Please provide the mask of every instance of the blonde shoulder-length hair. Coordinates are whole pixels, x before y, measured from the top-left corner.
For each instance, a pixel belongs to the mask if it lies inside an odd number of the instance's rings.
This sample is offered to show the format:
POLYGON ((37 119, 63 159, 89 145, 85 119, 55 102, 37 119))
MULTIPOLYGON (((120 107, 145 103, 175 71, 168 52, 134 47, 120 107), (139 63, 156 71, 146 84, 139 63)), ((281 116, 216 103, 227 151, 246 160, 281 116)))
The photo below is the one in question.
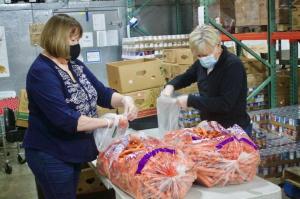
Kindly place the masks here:
POLYGON ((68 15, 64 14, 57 14, 59 15, 55 15, 49 19, 45 25, 41 34, 40 42, 40 46, 44 49, 52 56, 58 58, 62 58, 69 59, 70 57, 70 51, 69 38, 74 37, 72 36, 77 36, 81 38, 83 32, 82 27, 78 21, 74 18, 68 15))
POLYGON ((211 53, 218 43, 219 45, 220 43, 220 34, 218 30, 213 27, 209 25, 200 25, 202 26, 197 26, 194 30, 190 35, 189 41, 190 47, 194 55, 199 56, 207 56, 210 51, 211 53))

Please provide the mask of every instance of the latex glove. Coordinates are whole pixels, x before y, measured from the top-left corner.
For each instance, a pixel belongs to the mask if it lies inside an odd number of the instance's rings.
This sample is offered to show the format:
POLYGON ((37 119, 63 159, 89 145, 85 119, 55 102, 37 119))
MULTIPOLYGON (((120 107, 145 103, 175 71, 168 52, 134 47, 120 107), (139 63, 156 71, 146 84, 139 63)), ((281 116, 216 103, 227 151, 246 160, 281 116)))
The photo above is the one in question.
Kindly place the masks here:
POLYGON ((106 125, 107 123, 106 128, 117 128, 115 127, 122 128, 127 128, 129 125, 127 117, 126 117, 123 115, 110 114, 106 114, 104 118, 103 119, 104 121, 105 119, 106 125))
POLYGON ((161 93, 161 95, 168 96, 170 97, 173 93, 174 91, 174 86, 172 85, 166 85, 166 86, 161 93))
POLYGON ((187 110, 187 107, 188 95, 182 95, 176 98, 176 104, 181 108, 185 110, 186 108, 187 110))
POLYGON ((124 96, 122 100, 122 104, 124 105, 124 116, 127 117, 128 120, 131 121, 135 119, 136 119, 138 110, 134 103, 134 99, 133 101, 132 97, 126 96, 124 96))

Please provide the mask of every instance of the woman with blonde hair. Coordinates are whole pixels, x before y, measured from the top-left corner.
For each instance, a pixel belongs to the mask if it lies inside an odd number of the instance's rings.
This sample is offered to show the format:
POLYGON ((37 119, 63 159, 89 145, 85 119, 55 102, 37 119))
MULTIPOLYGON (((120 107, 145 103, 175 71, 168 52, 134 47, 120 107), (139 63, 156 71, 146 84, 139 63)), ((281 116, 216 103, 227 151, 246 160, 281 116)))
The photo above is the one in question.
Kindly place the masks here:
POLYGON ((64 14, 58 14, 50 18, 46 24, 41 35, 41 46, 44 50, 35 60, 31 66, 27 75, 26 88, 28 93, 29 107, 29 126, 25 136, 23 144, 25 149, 26 160, 43 192, 46 199, 75 199, 77 184, 79 177, 81 163, 95 160, 98 153, 92 132, 98 128, 110 128, 115 121, 106 119, 99 119, 97 115, 97 105, 107 108, 124 107, 128 120, 134 120, 137 114, 137 110, 133 102, 132 98, 119 94, 112 89, 104 86, 91 72, 82 62, 77 59, 80 53, 80 49, 79 40, 82 35, 82 28, 79 22, 72 17, 64 14))
POLYGON ((182 108, 192 107, 200 110, 202 120, 217 121, 225 127, 227 128, 235 124, 239 125, 251 136, 252 126, 250 123, 250 118, 246 111, 247 85, 247 79, 243 64, 237 56, 229 52, 225 46, 221 45, 220 34, 216 29, 208 25, 201 26, 198 26, 190 35, 189 41, 192 52, 198 59, 186 72, 176 77, 167 84, 161 93, 167 96, 171 96, 174 90, 177 90, 188 86, 197 81, 200 96, 191 94, 177 97, 177 104, 182 108))

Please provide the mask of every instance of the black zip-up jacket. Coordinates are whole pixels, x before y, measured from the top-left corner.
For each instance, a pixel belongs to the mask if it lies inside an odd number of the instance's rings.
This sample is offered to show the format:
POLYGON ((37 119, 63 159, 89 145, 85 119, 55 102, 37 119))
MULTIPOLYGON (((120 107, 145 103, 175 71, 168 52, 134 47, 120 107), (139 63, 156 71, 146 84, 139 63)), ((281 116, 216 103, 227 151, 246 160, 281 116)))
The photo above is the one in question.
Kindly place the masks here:
POLYGON ((175 90, 177 90, 188 86, 197 81, 200 96, 196 96, 191 94, 188 97, 187 105, 200 110, 202 120, 214 121, 218 122, 227 128, 235 124, 237 124, 243 128, 247 128, 250 123, 250 118, 246 111, 247 85, 247 80, 244 67, 240 59, 235 55, 229 52, 225 46, 221 46, 223 50, 218 61, 211 72, 207 75, 207 69, 203 67, 198 60, 184 73, 176 77, 167 83, 174 86, 175 90))

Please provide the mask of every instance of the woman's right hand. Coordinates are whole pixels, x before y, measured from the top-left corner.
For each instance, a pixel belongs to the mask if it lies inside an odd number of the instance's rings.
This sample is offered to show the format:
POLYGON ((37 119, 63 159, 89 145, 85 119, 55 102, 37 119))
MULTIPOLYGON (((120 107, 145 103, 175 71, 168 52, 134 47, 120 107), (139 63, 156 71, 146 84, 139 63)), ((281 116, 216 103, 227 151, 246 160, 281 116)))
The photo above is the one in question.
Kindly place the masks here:
POLYGON ((172 96, 172 95, 174 91, 174 86, 172 85, 166 85, 162 92, 161 91, 161 95, 168 96, 168 97, 172 96))
POLYGON ((128 120, 125 116, 121 115, 116 115, 116 117, 114 118, 104 118, 104 119, 106 122, 106 128, 112 128, 117 126, 119 128, 127 128, 129 125, 128 120))

